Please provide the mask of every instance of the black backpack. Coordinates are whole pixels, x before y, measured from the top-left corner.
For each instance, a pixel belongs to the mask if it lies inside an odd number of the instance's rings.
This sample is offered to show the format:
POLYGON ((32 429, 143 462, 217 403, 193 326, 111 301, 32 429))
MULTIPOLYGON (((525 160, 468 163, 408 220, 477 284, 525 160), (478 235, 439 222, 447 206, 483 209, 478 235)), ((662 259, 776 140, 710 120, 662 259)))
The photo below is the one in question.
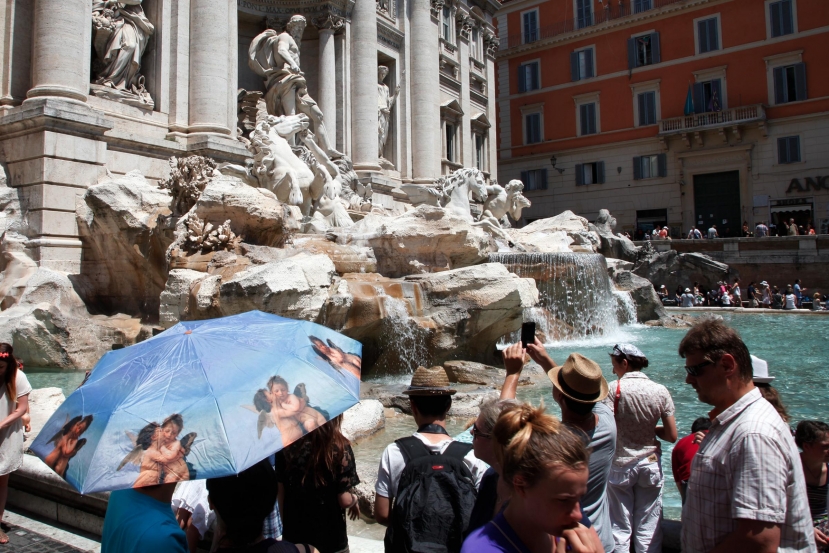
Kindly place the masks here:
POLYGON ((421 440, 415 437, 406 437, 396 441, 406 463, 400 479, 392 510, 391 523, 385 535, 385 553, 459 553, 463 540, 478 493, 471 472, 462 460, 472 448, 471 444, 452 442, 442 454, 433 454, 421 440))

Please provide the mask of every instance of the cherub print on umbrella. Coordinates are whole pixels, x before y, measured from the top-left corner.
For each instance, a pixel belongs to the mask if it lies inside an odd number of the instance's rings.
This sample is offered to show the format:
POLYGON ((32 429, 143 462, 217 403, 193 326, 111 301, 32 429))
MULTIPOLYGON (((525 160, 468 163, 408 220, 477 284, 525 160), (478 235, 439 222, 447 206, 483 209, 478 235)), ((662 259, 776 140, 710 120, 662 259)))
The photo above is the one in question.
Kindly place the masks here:
POLYGON ((55 471, 55 473, 64 478, 70 461, 80 450, 87 443, 86 439, 80 437, 89 427, 93 420, 93 415, 88 415, 85 417, 79 415, 67 421, 65 425, 46 443, 55 445, 54 449, 44 458, 44 463, 55 471))
POLYGON ((299 383, 295 388, 293 393, 288 393, 289 387, 288 383, 282 376, 274 375, 267 380, 266 387, 258 390, 254 396, 252 406, 244 406, 259 414, 257 422, 257 436, 261 439, 264 428, 277 427, 281 436, 283 447, 293 442, 327 422, 328 415, 324 410, 311 406, 304 383, 299 383))
POLYGON ((160 424, 152 422, 143 427, 137 435, 127 431, 126 433, 135 447, 124 457, 116 470, 120 471, 129 464, 139 465, 139 474, 132 487, 141 487, 196 479, 196 472, 192 465, 186 462, 186 458, 197 436, 197 432, 190 432, 178 440, 178 435, 182 432, 184 425, 183 417, 179 414, 172 414, 160 424))

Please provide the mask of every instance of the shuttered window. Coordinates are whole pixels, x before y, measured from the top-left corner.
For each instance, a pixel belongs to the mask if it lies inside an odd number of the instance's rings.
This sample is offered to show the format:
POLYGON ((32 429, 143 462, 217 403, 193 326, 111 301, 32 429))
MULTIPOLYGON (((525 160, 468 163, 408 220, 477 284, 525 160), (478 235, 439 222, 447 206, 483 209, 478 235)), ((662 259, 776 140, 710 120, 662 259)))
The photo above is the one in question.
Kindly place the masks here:
POLYGON ((801 161, 799 136, 786 137, 778 138, 777 142, 778 146, 778 163, 783 164, 799 162, 801 161))
POLYGON ((659 33, 657 32, 628 39, 628 63, 629 69, 653 64, 661 62, 661 57, 659 33))
POLYGON ((792 0, 782 0, 777 2, 773 2, 769 4, 769 13, 771 36, 776 37, 793 34, 794 30, 793 19, 793 11, 792 0))
POLYGON ((723 107, 722 84, 720 79, 714 79, 709 81, 697 82, 693 86, 694 113, 701 113, 721 111, 723 107))
POLYGON ((605 165, 603 161, 588 163, 576 164, 576 185, 579 186, 593 184, 601 184, 605 182, 605 165))
POLYGON ((547 190, 548 186, 547 181, 547 171, 546 167, 541 169, 530 170, 521 172, 521 181, 523 182, 525 191, 534 190, 547 190))
POLYGON ((530 43, 538 40, 539 36, 538 21, 538 13, 536 9, 522 14, 523 24, 523 35, 524 43, 530 43))
POLYGON ((806 71, 804 62, 792 65, 774 68, 773 72, 775 95, 775 104, 779 104, 803 100, 807 100, 806 81, 806 71))
POLYGON ((592 0, 576 0, 576 16, 578 28, 582 28, 593 25, 592 8, 592 0))
POLYGON ((593 48, 587 48, 582 50, 576 51, 571 53, 571 79, 573 82, 580 80, 594 77, 594 55, 593 48))
POLYGON ((649 10, 652 8, 651 0, 634 0, 633 5, 634 9, 634 13, 638 13, 649 10))
POLYGON ((656 108, 656 91, 651 91, 649 92, 639 93, 637 97, 638 103, 638 122, 639 126, 653 125, 657 123, 656 108))
POLYGON ((596 103, 588 103, 579 106, 580 124, 581 135, 595 134, 597 132, 596 109, 596 103))
POLYGON ((530 114, 526 114, 524 118, 525 134, 525 144, 534 144, 542 141, 541 130, 541 113, 532 113, 530 114))
POLYGON ((633 158, 633 164, 634 180, 638 180, 659 177, 665 177, 667 174, 667 158, 666 153, 646 156, 638 156, 633 158))
POLYGON ((718 50, 720 50, 718 34, 718 19, 714 17, 697 22, 697 30, 698 48, 700 54, 718 50))
POLYGON ((538 61, 521 64, 518 69, 518 88, 519 92, 525 92, 540 89, 540 67, 538 61))

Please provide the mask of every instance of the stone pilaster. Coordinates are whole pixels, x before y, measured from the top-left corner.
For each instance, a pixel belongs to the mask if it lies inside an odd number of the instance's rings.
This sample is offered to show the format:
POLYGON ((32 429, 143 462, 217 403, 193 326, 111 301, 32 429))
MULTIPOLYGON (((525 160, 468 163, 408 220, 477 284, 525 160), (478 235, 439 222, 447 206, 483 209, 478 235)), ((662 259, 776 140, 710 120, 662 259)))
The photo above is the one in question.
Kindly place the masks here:
POLYGON ((415 50, 411 56, 411 117, 412 139, 411 152, 413 181, 422 183, 429 182, 441 173, 440 159, 440 100, 438 34, 437 22, 432 16, 430 3, 426 0, 415 0, 411 6, 411 38, 409 42, 415 50))
POLYGON ((378 160, 379 139, 378 133, 377 40, 376 0, 356 0, 352 13, 351 24, 351 104, 352 156, 355 171, 380 171, 378 160))
POLYGON ((236 76, 233 70, 232 56, 236 56, 237 44, 232 40, 236 27, 236 14, 237 10, 235 2, 208 0, 190 0, 190 53, 189 114, 189 133, 228 135, 233 134, 228 115, 235 112, 235 106, 230 105, 232 96, 228 94, 228 90, 236 91, 236 76))
POLYGON ((32 88, 28 91, 27 98, 46 97, 58 97, 85 102, 89 91, 90 73, 92 0, 34 0, 33 44, 32 49, 32 88))
POLYGON ((335 33, 342 29, 344 23, 342 18, 330 15, 313 20, 319 31, 319 63, 318 68, 319 82, 318 105, 323 114, 330 144, 335 148, 337 141, 337 116, 336 75, 337 71, 336 64, 335 41, 334 37, 335 33))

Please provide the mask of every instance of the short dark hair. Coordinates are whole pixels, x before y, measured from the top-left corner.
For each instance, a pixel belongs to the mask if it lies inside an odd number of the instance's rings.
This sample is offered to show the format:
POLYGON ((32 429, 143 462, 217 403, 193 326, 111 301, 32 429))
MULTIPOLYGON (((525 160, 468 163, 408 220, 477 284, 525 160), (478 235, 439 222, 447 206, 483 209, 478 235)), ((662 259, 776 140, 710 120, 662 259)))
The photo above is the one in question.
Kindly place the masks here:
POLYGON ((730 354, 737 364, 741 378, 745 382, 751 381, 753 377, 753 370, 750 355, 748 349, 736 330, 725 325, 721 320, 706 318, 696 323, 688 332, 680 343, 678 352, 681 357, 685 358, 688 353, 704 353, 708 359, 714 362, 719 361, 724 354, 730 354))
POLYGON ((634 371, 638 371, 644 368, 647 368, 649 364, 647 358, 629 355, 623 353, 618 355, 612 355, 612 357, 615 357, 620 364, 622 360, 627 360, 629 365, 630 369, 634 371))
POLYGON ((809 420, 804 420, 797 424, 795 435, 795 441, 798 447, 802 447, 805 443, 812 443, 822 438, 823 435, 829 433, 829 425, 821 421, 809 420))
POLYGON ((427 396, 409 395, 410 399, 413 404, 422 415, 429 417, 441 417, 446 416, 452 405, 452 397, 449 395, 431 395, 427 396))
POLYGON ((566 405, 568 410, 578 415, 586 415, 592 411, 595 403, 590 403, 578 402, 562 394, 563 400, 566 405))
POLYGON ((708 430, 712 425, 712 423, 710 419, 706 417, 698 417, 692 424, 691 429, 692 433, 696 433, 696 432, 708 430))
POLYGON ((265 459, 236 475, 219 478, 207 479, 206 485, 211 503, 220 516, 225 525, 228 539, 236 546, 248 545, 261 535, 265 518, 273 511, 277 496, 278 485, 275 472, 269 461, 265 459))

